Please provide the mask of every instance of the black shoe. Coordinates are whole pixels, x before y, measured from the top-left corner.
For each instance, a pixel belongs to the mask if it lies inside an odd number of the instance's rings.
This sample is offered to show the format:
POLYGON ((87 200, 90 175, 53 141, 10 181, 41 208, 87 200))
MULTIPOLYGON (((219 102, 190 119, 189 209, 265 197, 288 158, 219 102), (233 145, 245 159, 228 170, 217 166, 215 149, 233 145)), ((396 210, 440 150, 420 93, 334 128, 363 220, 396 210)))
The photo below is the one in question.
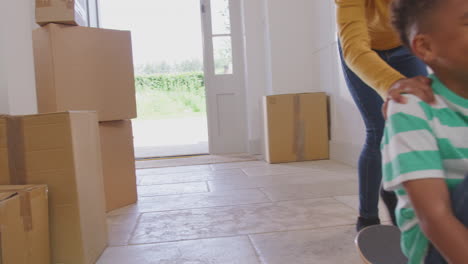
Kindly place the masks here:
POLYGON ((356 231, 358 232, 364 228, 370 226, 374 225, 378 225, 380 224, 380 220, 378 217, 370 218, 366 218, 359 216, 361 217, 358 217, 356 225, 356 231))
POLYGON ((381 186, 380 191, 380 195, 382 200, 386 206, 388 211, 391 218, 392 223, 396 226, 396 222, 395 211, 397 204, 397 197, 395 193, 391 191, 385 191, 381 186))

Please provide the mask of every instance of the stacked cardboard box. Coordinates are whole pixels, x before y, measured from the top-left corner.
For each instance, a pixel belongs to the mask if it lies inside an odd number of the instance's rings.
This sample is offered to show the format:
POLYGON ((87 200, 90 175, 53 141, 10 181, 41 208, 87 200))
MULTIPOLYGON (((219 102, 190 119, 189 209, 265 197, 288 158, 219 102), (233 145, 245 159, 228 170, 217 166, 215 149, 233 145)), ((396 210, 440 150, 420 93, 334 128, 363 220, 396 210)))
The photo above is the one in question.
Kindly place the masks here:
POLYGON ((0 221, 1 225, 0 248, 0 263, 9 264, 50 264, 49 230, 48 213, 47 186, 43 185, 11 186, 13 185, 0 185, 0 221))
POLYGON ((54 24, 48 24, 33 31, 33 37, 38 105, 39 113, 85 110, 97 111, 98 115, 100 130, 106 202, 106 210, 110 211, 136 202, 137 198, 136 180, 133 147, 133 139, 131 125, 129 120, 136 117, 136 106, 131 39, 130 31, 123 31, 54 24))
POLYGON ((7 159, 10 165, 9 172, 0 174, 0 182, 8 184, 47 184, 49 191, 49 213, 52 263, 89 264, 96 261, 107 245, 107 231, 100 145, 97 117, 95 112, 67 112, 24 116, 5 116, 0 119, 6 128, 7 134, 7 159))
POLYGON ((40 25, 44 25, 51 22, 56 23, 75 25, 87 26, 87 4, 86 0, 66 0, 68 1, 60 0, 35 0, 36 10, 35 14, 36 18, 36 23, 40 25))
POLYGON ((102 155, 105 193, 106 197, 106 207, 108 211, 128 205, 136 202, 137 198, 134 153, 132 127, 130 119, 117 121, 100 122, 99 126, 100 132, 102 155))
POLYGON ((303 94, 288 94, 268 96, 264 97, 265 145, 265 158, 268 163, 277 163, 303 161, 329 159, 329 135, 328 116, 327 97, 325 93, 305 93, 303 94))

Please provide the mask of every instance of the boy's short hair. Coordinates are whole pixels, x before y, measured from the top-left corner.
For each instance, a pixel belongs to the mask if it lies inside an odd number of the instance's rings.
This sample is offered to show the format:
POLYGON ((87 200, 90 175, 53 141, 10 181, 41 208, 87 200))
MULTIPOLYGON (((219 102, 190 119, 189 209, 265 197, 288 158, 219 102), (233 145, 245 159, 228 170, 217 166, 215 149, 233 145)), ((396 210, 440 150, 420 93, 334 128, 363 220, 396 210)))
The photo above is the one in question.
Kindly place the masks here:
POLYGON ((391 7, 392 13, 392 21, 393 25, 397 31, 400 35, 401 40, 406 47, 410 47, 411 43, 410 38, 411 29, 414 25, 418 25, 419 30, 425 30, 429 28, 430 24, 430 17, 428 16, 438 5, 447 0, 394 0, 391 7))

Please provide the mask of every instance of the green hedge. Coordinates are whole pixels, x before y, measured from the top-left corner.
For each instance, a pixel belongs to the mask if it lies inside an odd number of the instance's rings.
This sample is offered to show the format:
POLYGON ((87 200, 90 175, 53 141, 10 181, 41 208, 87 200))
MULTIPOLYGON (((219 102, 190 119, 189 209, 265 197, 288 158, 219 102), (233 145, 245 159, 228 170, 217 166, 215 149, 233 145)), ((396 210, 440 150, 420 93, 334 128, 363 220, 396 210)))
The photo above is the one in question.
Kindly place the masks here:
POLYGON ((192 73, 169 74, 155 75, 141 75, 135 77, 135 83, 137 92, 142 91, 154 90, 163 91, 173 91, 197 93, 204 93, 204 76, 202 72, 194 72, 192 73))
POLYGON ((206 113, 206 107, 204 81, 204 77, 202 72, 195 72, 191 73, 172 74, 150 75, 139 75, 135 77, 137 106, 138 110, 138 119, 152 119, 169 118, 189 116, 206 113))

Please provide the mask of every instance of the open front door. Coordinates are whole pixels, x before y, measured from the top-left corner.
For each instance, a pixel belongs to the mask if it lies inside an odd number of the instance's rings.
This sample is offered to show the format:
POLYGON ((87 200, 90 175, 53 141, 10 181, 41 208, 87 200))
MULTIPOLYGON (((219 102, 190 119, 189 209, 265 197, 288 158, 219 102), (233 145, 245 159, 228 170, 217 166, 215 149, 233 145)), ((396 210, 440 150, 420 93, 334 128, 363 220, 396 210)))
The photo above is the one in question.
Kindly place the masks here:
POLYGON ((209 137, 210 154, 237 153, 247 152, 247 124, 245 91, 243 45, 240 0, 201 0, 202 24, 204 47, 204 65, 209 137))

